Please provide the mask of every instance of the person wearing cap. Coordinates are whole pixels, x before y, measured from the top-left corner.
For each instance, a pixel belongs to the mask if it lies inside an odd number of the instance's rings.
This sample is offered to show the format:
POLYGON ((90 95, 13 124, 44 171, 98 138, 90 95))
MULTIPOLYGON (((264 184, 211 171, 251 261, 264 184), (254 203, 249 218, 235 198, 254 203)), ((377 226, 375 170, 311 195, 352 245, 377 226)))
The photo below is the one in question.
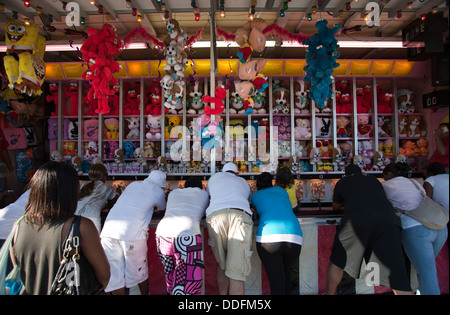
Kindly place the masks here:
POLYGON ((344 214, 340 225, 337 230, 332 248, 327 274, 327 281, 326 294, 330 295, 335 294, 338 285, 342 278, 344 271, 354 278, 359 278, 363 259, 365 260, 366 264, 373 263, 374 268, 368 270, 378 273, 365 279, 368 285, 379 285, 391 288, 395 294, 412 294, 403 258, 401 238, 401 227, 399 218, 395 215, 395 211, 378 179, 372 176, 363 175, 358 165, 350 164, 345 169, 345 176, 337 182, 333 194, 332 207, 336 210, 344 208, 344 214))
POLYGON ((239 177, 237 168, 235 164, 230 162, 224 165, 222 172, 217 173, 208 180, 207 191, 210 196, 210 202, 209 206, 206 210, 206 220, 209 236, 209 245, 210 245, 218 265, 216 272, 219 294, 242 295, 245 290, 244 283, 251 270, 251 264, 250 260, 252 253, 252 231, 253 227, 252 214, 249 203, 250 194, 251 194, 249 185, 243 178, 239 177))
POLYGON ((138 285, 142 295, 148 295, 148 276, 147 249, 148 227, 152 217, 154 208, 162 211, 166 206, 165 193, 163 189, 167 187, 166 180, 166 173, 154 169, 144 181, 136 181, 128 185, 109 212, 100 235, 102 244, 109 262, 111 271, 111 278, 105 291, 114 294, 125 294, 125 288, 130 288, 138 285))

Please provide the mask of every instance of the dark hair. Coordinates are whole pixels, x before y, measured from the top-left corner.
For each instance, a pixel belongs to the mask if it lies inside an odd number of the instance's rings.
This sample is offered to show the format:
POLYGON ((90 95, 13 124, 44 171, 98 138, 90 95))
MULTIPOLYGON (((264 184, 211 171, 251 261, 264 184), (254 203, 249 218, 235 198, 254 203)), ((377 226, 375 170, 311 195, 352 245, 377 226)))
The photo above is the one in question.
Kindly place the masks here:
POLYGON ((201 178, 197 176, 192 176, 187 179, 184 186, 186 188, 190 188, 190 187, 194 188, 198 188, 202 189, 202 187, 203 187, 201 178))
POLYGON ((105 181, 107 173, 107 171, 106 167, 102 164, 93 164, 89 170, 88 175, 89 173, 89 176, 90 182, 84 185, 81 189, 78 196, 78 200, 80 200, 85 197, 91 195, 95 187, 95 182, 98 181, 105 181))
POLYGON ((433 162, 427 166, 427 172, 428 176, 436 175, 441 174, 445 174, 445 166, 442 164, 438 162, 433 162))
POLYGON ((345 175, 348 176, 356 174, 362 174, 361 168, 358 165, 354 164, 350 164, 345 167, 345 175))
POLYGON ((282 167, 278 167, 276 174, 275 185, 280 187, 284 189, 288 188, 294 184, 294 177, 292 173, 289 168, 290 167, 284 166, 280 166, 282 167))
POLYGON ((410 169, 409 165, 406 163, 402 162, 399 162, 395 163, 391 163, 391 169, 394 177, 402 176, 404 177, 408 177, 408 173, 410 169))
POLYGON ((394 163, 389 163, 391 164, 386 165, 384 169, 383 170, 383 175, 388 175, 389 172, 393 173, 392 168, 392 164, 394 163))
POLYGON ((259 190, 272 187, 272 175, 271 175, 267 172, 263 172, 257 177, 256 184, 257 190, 259 190))
POLYGON ((29 183, 30 194, 25 209, 25 216, 28 221, 41 226, 48 221, 63 219, 72 216, 76 210, 79 187, 78 175, 76 171, 72 166, 62 162, 49 161, 41 166, 36 172, 29 183))

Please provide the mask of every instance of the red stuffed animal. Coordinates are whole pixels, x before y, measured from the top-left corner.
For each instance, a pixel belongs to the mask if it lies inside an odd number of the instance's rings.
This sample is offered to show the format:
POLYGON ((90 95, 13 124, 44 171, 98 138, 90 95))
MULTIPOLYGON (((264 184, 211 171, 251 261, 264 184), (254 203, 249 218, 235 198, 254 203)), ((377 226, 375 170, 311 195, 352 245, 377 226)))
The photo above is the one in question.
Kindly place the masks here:
POLYGON ((363 88, 358 87, 356 92, 357 102, 357 113, 367 113, 371 110, 370 105, 367 101, 363 88))
POLYGON ((378 113, 384 113, 388 114, 392 113, 392 108, 391 106, 392 94, 387 92, 385 93, 381 93, 378 98, 377 103, 378 101, 378 113))
POLYGON ((211 97, 207 95, 206 95, 202 97, 202 101, 206 103, 213 103, 215 104, 215 108, 213 109, 208 105, 205 106, 205 114, 208 115, 216 115, 220 114, 224 111, 224 107, 223 100, 225 99, 226 95, 226 90, 218 85, 215 90, 215 97, 211 97))
MULTIPOLYGON (((49 92, 46 97, 46 102, 51 103, 53 103, 55 108, 55 111, 51 113, 51 116, 58 116, 58 85, 54 83, 49 83, 49 92)), ((64 110, 63 112, 64 116, 66 113, 64 110)))
POLYGON ((70 83, 70 85, 69 86, 65 86, 64 93, 66 94, 64 94, 66 98, 69 98, 71 105, 69 115, 73 116, 77 116, 78 114, 78 99, 79 101, 78 84, 76 83, 70 83))

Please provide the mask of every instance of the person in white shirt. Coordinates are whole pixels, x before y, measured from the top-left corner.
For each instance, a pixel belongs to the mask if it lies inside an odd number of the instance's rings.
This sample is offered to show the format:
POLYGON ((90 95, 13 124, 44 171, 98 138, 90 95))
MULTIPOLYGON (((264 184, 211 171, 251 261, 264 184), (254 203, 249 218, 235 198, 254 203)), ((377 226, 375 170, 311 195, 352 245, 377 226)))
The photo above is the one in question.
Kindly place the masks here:
POLYGON ((441 205, 449 212, 449 175, 445 173, 445 167, 443 164, 436 162, 427 165, 427 177, 425 181, 423 186, 428 196, 441 205))
POLYGON ((138 285, 142 295, 148 295, 148 276, 147 249, 148 227, 152 217, 154 208, 161 210, 165 209, 166 205, 165 194, 163 188, 167 188, 166 179, 166 174, 158 170, 151 172, 147 178, 143 181, 136 181, 128 185, 108 214, 100 235, 103 247, 110 263, 111 273, 111 278, 105 291, 114 294, 125 294, 125 287, 128 288, 138 285))
POLYGON ((191 177, 186 181, 183 189, 176 189, 169 193, 165 214, 159 223, 156 230, 156 239, 158 255, 164 267, 166 281, 167 291, 169 295, 200 295, 202 291, 203 275, 204 263, 203 262, 202 237, 200 229, 200 221, 204 214, 209 201, 209 196, 207 192, 202 190, 202 180, 198 177, 191 177))
POLYGON ((7 238, 12 229, 14 224, 20 217, 24 215, 26 205, 30 191, 28 189, 13 203, 10 204, 4 208, 0 210, 0 245, 2 245, 4 240, 7 238))
POLYGON ((252 253, 252 230, 253 226, 252 215, 249 204, 250 192, 250 188, 248 184, 244 179, 239 177, 236 165, 233 163, 228 163, 224 165, 222 172, 214 174, 208 181, 207 190, 211 198, 209 206, 206 210, 206 221, 210 239, 209 244, 218 263, 218 267, 216 271, 216 276, 220 295, 233 294, 243 295, 245 290, 244 283, 246 277, 250 274, 251 268, 250 260, 252 253))
MULTIPOLYGON (((419 284, 419 290, 422 295, 440 295, 440 290, 437 275, 435 260, 447 238, 447 228, 439 230, 432 230, 426 227, 419 222, 404 214, 399 212, 402 226, 402 235, 403 245, 407 255, 417 271, 419 284)), ((393 174, 393 178, 382 182, 383 187, 394 208, 406 211, 415 209, 421 204, 423 199, 420 191, 425 192, 423 188, 420 184, 414 185, 414 179, 408 179, 409 166, 405 163, 392 163, 386 166, 393 174)))
POLYGON ((107 168, 102 164, 93 164, 89 170, 89 180, 81 184, 80 191, 78 197, 79 197, 77 207, 75 214, 90 219, 94 224, 99 232, 101 232, 101 212, 106 206, 109 210, 114 204, 119 196, 112 185, 105 183, 107 174, 107 168))

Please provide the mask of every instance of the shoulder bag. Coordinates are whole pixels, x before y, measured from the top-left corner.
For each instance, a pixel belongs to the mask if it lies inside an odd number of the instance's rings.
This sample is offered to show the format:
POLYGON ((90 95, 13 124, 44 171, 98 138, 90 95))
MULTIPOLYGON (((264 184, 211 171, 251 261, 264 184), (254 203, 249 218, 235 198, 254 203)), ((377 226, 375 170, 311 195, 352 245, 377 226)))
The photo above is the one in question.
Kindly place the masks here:
POLYGON ((410 179, 410 180, 419 191, 422 195, 423 199, 420 205, 416 208, 408 211, 400 209, 396 210, 414 219, 419 222, 426 227, 432 230, 440 230, 444 228, 447 224, 449 220, 449 214, 446 209, 429 197, 423 192, 415 181, 410 179))
POLYGON ((65 240, 62 245, 63 254, 61 262, 48 294, 51 295, 98 295, 104 293, 102 286, 97 279, 95 274, 90 264, 81 252, 81 236, 79 228, 81 220, 81 216, 75 216, 65 240))

